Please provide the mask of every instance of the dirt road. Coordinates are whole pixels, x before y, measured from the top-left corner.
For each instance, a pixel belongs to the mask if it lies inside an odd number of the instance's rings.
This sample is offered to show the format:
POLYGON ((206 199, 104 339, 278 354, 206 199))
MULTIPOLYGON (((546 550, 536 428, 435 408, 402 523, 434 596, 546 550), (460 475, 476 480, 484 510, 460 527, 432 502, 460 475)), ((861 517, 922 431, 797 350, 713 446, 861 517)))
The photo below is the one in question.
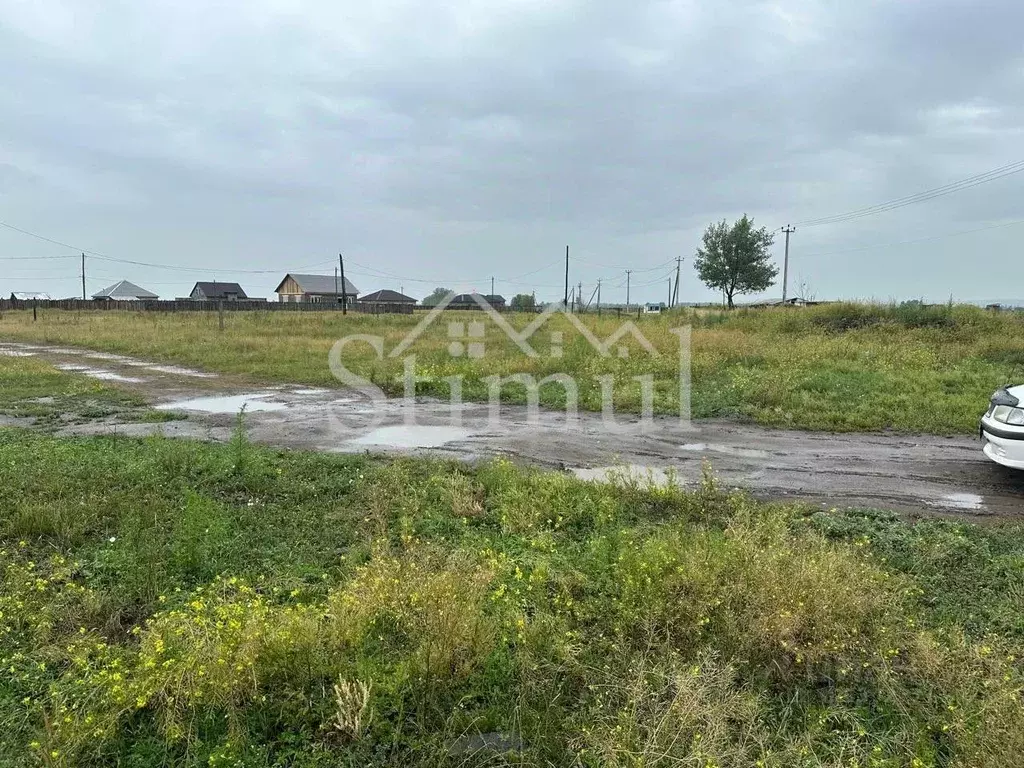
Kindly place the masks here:
POLYGON ((62 367, 142 393, 156 408, 185 411, 189 419, 159 424, 121 423, 111 419, 66 427, 65 433, 162 434, 216 440, 229 439, 240 408, 245 404, 248 435, 256 442, 281 447, 339 452, 371 451, 432 454, 467 460, 498 456, 571 471, 584 478, 602 479, 612 471, 685 484, 697 483, 706 460, 725 485, 745 488, 764 499, 800 500, 826 507, 866 507, 896 510, 915 515, 952 515, 974 519, 1024 517, 1024 473, 1001 468, 985 459, 975 438, 872 434, 835 434, 780 430, 720 421, 698 421, 687 430, 674 418, 657 418, 649 431, 635 419, 621 418, 613 429, 597 414, 581 413, 578 423, 568 423, 563 413, 542 412, 532 419, 525 407, 503 406, 497 419, 486 404, 465 404, 453 410, 447 403, 423 400, 408 406, 397 400, 377 402, 359 391, 286 386, 251 388, 238 379, 86 350, 0 342, 0 354, 37 356, 62 367))

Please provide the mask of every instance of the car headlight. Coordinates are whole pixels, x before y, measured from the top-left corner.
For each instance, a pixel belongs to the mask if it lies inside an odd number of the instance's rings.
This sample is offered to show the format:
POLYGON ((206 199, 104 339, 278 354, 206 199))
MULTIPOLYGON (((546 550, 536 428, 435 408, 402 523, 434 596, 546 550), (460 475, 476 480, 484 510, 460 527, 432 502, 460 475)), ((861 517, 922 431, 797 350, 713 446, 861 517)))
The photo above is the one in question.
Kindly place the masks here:
POLYGON ((991 416, 995 420, 1009 425, 1020 426, 1024 426, 1024 409, 1005 405, 996 405, 992 410, 991 416))

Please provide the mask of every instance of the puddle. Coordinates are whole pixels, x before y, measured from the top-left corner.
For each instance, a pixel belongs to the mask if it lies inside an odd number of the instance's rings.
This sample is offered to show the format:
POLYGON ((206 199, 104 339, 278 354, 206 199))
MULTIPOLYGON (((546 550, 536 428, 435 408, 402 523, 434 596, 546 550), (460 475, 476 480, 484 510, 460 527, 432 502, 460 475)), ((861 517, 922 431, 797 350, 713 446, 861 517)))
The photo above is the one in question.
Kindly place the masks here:
POLYGON ((287 408, 286 404, 278 402, 267 402, 262 399, 272 396, 269 394, 245 394, 230 396, 216 396, 197 398, 156 405, 157 410, 188 410, 199 411, 216 414, 237 414, 244 407, 247 412, 264 411, 277 411, 287 408))
POLYGON ((33 356, 37 353, 18 350, 10 349, 0 349, 0 355, 4 356, 13 357, 23 357, 33 356))
POLYGON ((123 362, 129 360, 125 356, 110 353, 100 352, 89 352, 85 355, 90 358, 113 361, 118 361, 123 362))
POLYGON ((713 452, 742 458, 765 459, 769 458, 769 453, 763 450, 743 448, 722 444, 693 443, 681 445, 680 449, 685 451, 702 453, 707 452, 713 452))
POLYGON ((292 390, 292 394, 304 396, 315 396, 328 394, 330 390, 322 389, 310 388, 308 389, 298 389, 292 390))
POLYGON ((642 465, 618 465, 592 468, 577 467, 569 469, 573 475, 581 480, 606 483, 617 485, 631 485, 636 484, 663 487, 673 484, 682 486, 685 482, 678 476, 664 468, 646 466, 642 465))
POLYGON ((155 372, 200 378, 215 378, 217 374, 203 372, 172 365, 161 365, 143 364, 145 369, 155 372))
POLYGON ((439 447, 447 443, 468 438, 471 434, 464 429, 448 426, 397 425, 381 427, 350 441, 347 445, 360 445, 402 449, 427 448, 439 447))
POLYGON ((89 366, 79 364, 65 363, 60 363, 55 366, 57 369, 67 371, 82 371, 89 370, 89 366))
POLYGON ((930 506, 950 508, 960 510, 979 511, 984 509, 984 500, 982 496, 976 494, 966 493, 956 493, 943 496, 939 501, 929 502, 930 506))
POLYGON ((125 382, 126 383, 140 383, 146 380, 139 378, 126 376, 109 371, 99 369, 85 368, 80 370, 84 375, 101 380, 125 382))
POLYGON ((119 361, 124 365, 142 368, 149 371, 174 375, 185 376, 199 378, 215 378, 217 374, 203 372, 175 365, 159 365, 144 361, 134 360, 126 358, 119 361))

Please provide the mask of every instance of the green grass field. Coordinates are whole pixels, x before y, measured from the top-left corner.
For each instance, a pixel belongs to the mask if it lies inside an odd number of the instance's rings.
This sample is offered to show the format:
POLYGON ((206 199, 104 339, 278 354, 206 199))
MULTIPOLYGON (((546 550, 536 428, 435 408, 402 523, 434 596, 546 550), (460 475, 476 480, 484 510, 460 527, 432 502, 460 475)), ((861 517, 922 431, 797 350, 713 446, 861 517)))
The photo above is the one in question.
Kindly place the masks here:
POLYGON ((5 765, 437 766, 441 765, 730 766, 1008 766, 1023 761, 1024 540, 1019 529, 936 522, 909 526, 885 514, 803 514, 796 508, 769 508, 718 490, 710 480, 699 492, 593 485, 500 462, 473 468, 433 462, 270 452, 247 444, 242 435, 226 447, 160 439, 56 439, 29 432, 0 430, 0 496, 0 761, 5 765), (461 736, 493 731, 522 739, 520 755, 450 754, 461 736))
MULTIPOLYGON (((248 443, 242 419, 231 444, 218 445, 158 438, 56 438, 42 430, 0 429, 0 764, 7 766, 289 766, 685 766, 725 768, 988 768, 1024 764, 1024 533, 1019 526, 929 521, 911 525, 883 512, 825 512, 761 504, 719 489, 711 476, 694 492, 639 483, 593 484, 500 461, 473 466, 438 461, 271 451, 248 443), (468 751, 468 737, 501 732, 513 752, 468 751)), ((116 392, 24 357, 0 359, 0 380, 13 384, 4 409, 52 393, 118 403, 116 392)))
POLYGON ((145 409, 143 399, 136 395, 108 386, 87 377, 69 375, 40 360, 29 357, 0 358, 0 414, 21 418, 32 418, 37 426, 55 427, 70 421, 82 421, 116 414, 121 418, 140 418, 166 420, 164 413, 145 409))
MULTIPOLYGON (((668 413, 678 410, 677 357, 679 340, 669 329, 692 324, 693 416, 745 419, 768 425, 813 429, 914 431, 945 434, 972 432, 993 390, 1014 376, 1024 377, 1024 313, 993 313, 967 306, 945 307, 830 305, 799 309, 682 312, 641 318, 638 325, 661 354, 653 359, 636 349, 628 359, 599 357, 564 318, 556 318, 534 337, 542 356, 528 359, 495 326, 487 326, 483 360, 449 355, 448 323, 483 319, 479 313, 447 313, 413 348, 419 393, 448 397, 447 377, 463 375, 465 398, 487 399, 486 376, 526 372, 541 378, 552 373, 567 372, 579 382, 582 408, 600 408, 598 375, 614 374, 617 408, 635 411, 640 408, 640 387, 632 377, 650 372, 655 378, 655 409, 668 413), (564 334, 561 358, 547 356, 552 330, 564 334)), ((394 348, 422 316, 378 316, 313 313, 227 313, 225 331, 219 332, 216 312, 182 314, 44 311, 34 323, 29 312, 8 312, 0 320, 0 338, 73 344, 248 376, 257 381, 290 381, 314 385, 337 384, 327 365, 329 349, 341 337, 359 333, 383 337, 386 352, 394 348)), ((379 357, 367 343, 347 346, 343 359, 348 368, 393 393, 401 392, 402 360, 379 357)), ((619 319, 586 315, 583 320, 602 340, 615 332, 619 319)), ((562 387, 552 384, 542 390, 542 403, 557 407, 565 402, 562 387)), ((514 327, 523 328, 533 317, 513 314, 505 316, 514 327)), ((502 391, 507 400, 523 399, 523 391, 512 386, 502 391)))

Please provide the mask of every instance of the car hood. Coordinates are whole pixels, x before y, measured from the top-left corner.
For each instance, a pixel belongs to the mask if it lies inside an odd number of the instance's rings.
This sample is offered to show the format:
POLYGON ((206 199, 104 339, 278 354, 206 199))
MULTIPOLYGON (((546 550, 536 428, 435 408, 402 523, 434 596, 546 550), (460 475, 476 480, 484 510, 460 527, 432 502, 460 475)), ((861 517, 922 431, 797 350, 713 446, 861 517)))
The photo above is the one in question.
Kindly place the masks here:
POLYGON ((1006 387, 1007 392, 1016 397, 1024 404, 1024 384, 1019 385, 1006 387))

